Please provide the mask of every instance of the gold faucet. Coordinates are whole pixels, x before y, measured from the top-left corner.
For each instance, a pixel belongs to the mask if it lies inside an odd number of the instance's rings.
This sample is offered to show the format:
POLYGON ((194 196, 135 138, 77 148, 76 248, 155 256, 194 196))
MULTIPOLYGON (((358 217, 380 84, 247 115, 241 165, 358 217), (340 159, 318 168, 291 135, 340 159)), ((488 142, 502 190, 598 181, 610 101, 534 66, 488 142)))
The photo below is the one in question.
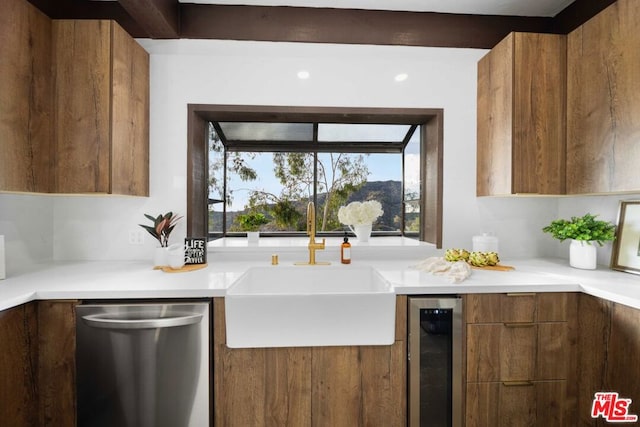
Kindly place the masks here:
POLYGON ((317 262, 315 258, 315 254, 316 250, 325 250, 325 240, 323 237, 322 242, 316 242, 315 239, 316 230, 315 209, 313 202, 309 202, 307 209, 307 233, 310 237, 308 245, 309 255, 309 262, 296 262, 295 265, 330 265, 330 262, 317 262))

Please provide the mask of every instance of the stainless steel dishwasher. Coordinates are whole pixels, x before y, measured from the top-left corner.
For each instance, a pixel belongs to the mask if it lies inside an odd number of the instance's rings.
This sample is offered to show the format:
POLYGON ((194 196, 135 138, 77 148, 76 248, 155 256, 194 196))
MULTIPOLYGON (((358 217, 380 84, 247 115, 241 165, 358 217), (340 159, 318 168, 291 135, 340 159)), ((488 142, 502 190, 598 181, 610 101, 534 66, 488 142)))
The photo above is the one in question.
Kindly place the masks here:
POLYGON ((110 304, 92 304, 76 306, 77 353, 76 357, 77 409, 77 425, 97 427, 107 426, 138 427, 200 427, 210 425, 210 388, 209 371, 210 327, 209 303, 110 304))

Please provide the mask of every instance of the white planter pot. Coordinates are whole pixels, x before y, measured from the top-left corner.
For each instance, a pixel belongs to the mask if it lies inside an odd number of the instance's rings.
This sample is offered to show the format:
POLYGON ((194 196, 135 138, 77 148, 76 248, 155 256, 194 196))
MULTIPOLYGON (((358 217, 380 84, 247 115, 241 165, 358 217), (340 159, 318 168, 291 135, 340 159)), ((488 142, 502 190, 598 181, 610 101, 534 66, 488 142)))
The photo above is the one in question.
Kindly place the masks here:
POLYGON ((163 267, 168 265, 168 252, 166 247, 156 247, 154 252, 153 259, 153 263, 155 267, 163 267))
POLYGON ((247 239, 249 244, 257 244, 259 239, 259 231, 255 231, 257 232, 247 232, 247 239))
POLYGON ((359 242, 368 242, 372 231, 372 224, 359 224, 357 225, 349 226, 352 231, 356 236, 359 242))
POLYGON ((570 266, 575 268, 584 269, 596 269, 597 261, 597 249, 594 242, 581 241, 577 240, 572 240, 570 246, 570 266))

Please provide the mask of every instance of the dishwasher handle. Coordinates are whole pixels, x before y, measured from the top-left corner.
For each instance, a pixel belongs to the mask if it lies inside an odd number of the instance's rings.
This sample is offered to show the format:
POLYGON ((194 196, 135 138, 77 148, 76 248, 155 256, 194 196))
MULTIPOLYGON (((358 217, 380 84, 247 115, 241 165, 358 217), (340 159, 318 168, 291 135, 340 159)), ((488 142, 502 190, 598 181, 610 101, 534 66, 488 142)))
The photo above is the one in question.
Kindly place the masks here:
POLYGON ((130 319, 110 317, 104 313, 82 316, 83 322, 91 327, 106 329, 125 329, 127 330, 165 328, 189 325, 199 323, 204 315, 199 313, 186 314, 170 317, 130 319))

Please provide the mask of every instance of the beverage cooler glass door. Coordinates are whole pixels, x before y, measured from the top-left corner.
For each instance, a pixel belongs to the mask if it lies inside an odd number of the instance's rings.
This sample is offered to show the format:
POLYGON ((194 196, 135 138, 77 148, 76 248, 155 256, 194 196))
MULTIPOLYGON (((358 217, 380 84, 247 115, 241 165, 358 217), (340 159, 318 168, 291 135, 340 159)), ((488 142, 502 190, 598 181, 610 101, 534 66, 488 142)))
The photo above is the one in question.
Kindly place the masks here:
POLYGON ((458 297, 409 297, 409 427, 458 427, 462 424, 462 299, 458 297))

